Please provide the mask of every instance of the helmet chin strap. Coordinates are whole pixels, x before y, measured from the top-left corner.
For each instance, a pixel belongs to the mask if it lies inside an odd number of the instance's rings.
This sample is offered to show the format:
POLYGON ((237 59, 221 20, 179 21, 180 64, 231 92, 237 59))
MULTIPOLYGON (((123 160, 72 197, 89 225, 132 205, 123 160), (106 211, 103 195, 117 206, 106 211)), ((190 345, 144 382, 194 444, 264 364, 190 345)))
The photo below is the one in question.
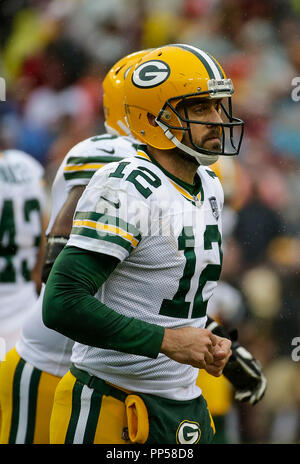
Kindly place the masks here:
POLYGON ((120 120, 118 120, 117 123, 120 128, 128 135, 132 135, 131 134, 129 127, 120 120))
POLYGON ((104 126, 107 133, 111 135, 121 136, 120 135, 115 129, 114 129, 105 122, 104 121, 104 126))
POLYGON ((199 153, 190 147, 187 146, 179 141, 175 135, 169 130, 169 128, 160 121, 157 121, 157 119, 155 119, 156 123, 161 127, 164 132, 165 136, 176 145, 176 147, 193 157, 197 160, 200 165, 208 166, 215 163, 218 160, 219 156, 218 154, 207 155, 199 153))
MULTIPOLYGON (((110 126, 105 122, 104 121, 104 126, 108 134, 113 135, 120 136, 121 134, 115 129, 110 126)), ((117 121, 118 126, 124 131, 126 135, 130 136, 131 134, 131 133, 129 129, 121 120, 117 121)))

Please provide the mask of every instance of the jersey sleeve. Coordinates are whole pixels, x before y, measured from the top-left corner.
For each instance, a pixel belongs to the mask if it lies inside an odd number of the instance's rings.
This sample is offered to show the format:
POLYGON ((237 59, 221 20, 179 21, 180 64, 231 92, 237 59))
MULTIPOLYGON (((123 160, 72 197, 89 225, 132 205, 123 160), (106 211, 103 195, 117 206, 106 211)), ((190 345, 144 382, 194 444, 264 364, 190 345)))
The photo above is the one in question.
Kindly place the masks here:
POLYGON ((109 163, 119 161, 128 155, 115 149, 115 138, 110 135, 104 135, 91 138, 79 143, 72 148, 66 156, 64 162, 63 175, 68 193, 74 186, 83 185, 87 185, 97 170, 109 163))
MULTIPOLYGON (((68 245, 73 246, 100 253, 112 255, 122 261, 128 257, 137 247, 146 231, 147 218, 149 214, 149 207, 146 201, 140 198, 137 191, 131 183, 124 181, 122 175, 117 176, 121 163, 113 163, 97 172, 84 192, 78 203, 74 216, 72 229, 68 245)), ((130 164, 129 161, 122 164, 130 164)))

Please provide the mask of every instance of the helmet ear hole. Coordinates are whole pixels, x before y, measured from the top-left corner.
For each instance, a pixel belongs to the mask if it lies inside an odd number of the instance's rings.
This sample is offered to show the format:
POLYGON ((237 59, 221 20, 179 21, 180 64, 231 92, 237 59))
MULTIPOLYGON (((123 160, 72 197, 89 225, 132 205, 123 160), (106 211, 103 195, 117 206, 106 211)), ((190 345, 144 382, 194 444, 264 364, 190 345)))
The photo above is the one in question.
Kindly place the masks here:
POLYGON ((156 119, 154 115, 148 112, 147 115, 148 120, 150 125, 154 127, 158 126, 158 125, 155 119, 156 119))

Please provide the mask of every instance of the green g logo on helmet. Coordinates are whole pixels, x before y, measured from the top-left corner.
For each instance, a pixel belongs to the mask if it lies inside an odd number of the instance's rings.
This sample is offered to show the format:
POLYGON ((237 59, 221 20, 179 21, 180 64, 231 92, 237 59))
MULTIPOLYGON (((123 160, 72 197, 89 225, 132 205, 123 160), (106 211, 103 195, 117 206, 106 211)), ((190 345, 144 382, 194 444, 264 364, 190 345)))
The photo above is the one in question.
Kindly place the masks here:
POLYGON ((152 88, 166 81, 170 74, 170 68, 168 64, 163 61, 159 60, 153 60, 145 62, 136 68, 132 75, 132 81, 134 85, 140 88, 152 88))

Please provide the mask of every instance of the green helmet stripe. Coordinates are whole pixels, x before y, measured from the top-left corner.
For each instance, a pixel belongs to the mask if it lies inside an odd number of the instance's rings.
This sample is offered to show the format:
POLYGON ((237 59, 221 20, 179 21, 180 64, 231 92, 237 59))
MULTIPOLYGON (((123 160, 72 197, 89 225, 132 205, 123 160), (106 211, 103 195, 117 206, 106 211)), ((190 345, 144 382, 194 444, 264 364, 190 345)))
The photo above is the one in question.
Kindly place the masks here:
POLYGON ((169 46, 177 47, 189 51, 195 55, 201 62, 204 66, 211 80, 212 79, 223 79, 224 77, 223 73, 220 67, 216 61, 215 59, 205 52, 197 48, 190 45, 178 44, 172 44, 169 46))

